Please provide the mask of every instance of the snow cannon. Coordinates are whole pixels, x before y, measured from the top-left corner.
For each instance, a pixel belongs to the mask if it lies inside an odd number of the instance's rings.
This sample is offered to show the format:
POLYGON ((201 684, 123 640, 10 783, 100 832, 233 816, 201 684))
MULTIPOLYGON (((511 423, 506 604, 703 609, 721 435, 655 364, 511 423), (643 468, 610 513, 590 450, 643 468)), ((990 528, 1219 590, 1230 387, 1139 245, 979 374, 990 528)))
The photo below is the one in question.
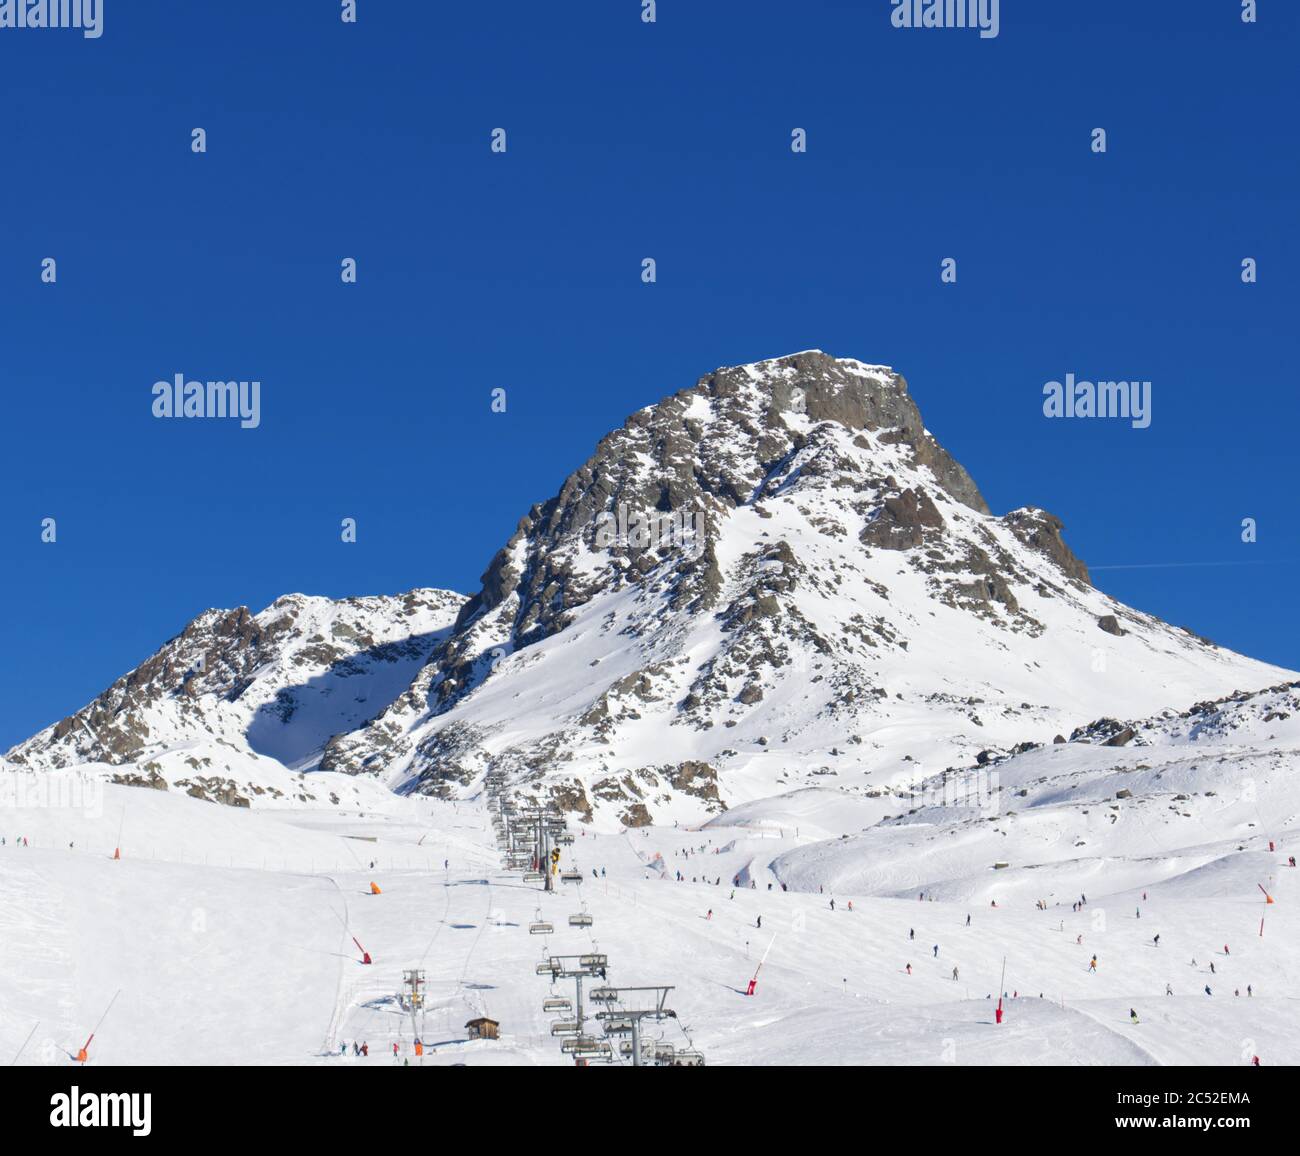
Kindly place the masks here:
POLYGON ((381 890, 377 884, 373 880, 370 884, 370 895, 378 895, 382 894, 381 890))
POLYGON ((355 937, 353 937, 353 942, 362 954, 362 958, 361 963, 364 965, 371 965, 373 961, 370 955, 363 947, 355 937))
POLYGON ((120 847, 115 847, 112 859, 116 861, 121 859, 120 847))

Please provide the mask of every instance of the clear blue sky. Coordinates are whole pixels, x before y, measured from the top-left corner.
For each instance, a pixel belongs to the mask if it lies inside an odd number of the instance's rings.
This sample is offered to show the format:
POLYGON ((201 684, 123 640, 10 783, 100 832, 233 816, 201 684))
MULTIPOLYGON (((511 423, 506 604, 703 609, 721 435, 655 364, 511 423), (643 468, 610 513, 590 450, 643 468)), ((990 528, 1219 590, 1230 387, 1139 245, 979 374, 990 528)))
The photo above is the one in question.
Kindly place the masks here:
POLYGON ((1298 667, 1295 590, 1297 535, 1297 114, 1300 4, 1260 0, 1260 24, 1242 25, 1238 0, 1002 0, 1000 35, 892 29, 887 0, 661 0, 657 25, 642 24, 639 0, 423 2, 360 0, 357 25, 341 24, 337 0, 105 0, 105 34, 0 29, 0 362, 4 435, 0 472, 0 593, 7 611, 0 702, 0 749, 80 706, 209 606, 264 605, 289 590, 340 596, 439 585, 468 591, 531 503, 547 499, 609 428, 713 368, 812 347, 894 366, 906 375, 931 429, 976 477, 995 512, 1035 503, 1061 516, 1074 550, 1093 566, 1196 562, 1203 567, 1097 570, 1098 584, 1118 597, 1258 657, 1298 667), (262 428, 153 419, 151 385, 173 375, 262 381, 262 428), (1153 426, 1043 419, 1042 385, 1065 374, 1153 381, 1153 426), (958 258, 958 284, 940 285, 939 261, 958 258), (1259 284, 1240 283, 1242 257, 1260 261, 1259 284), (340 283, 340 260, 359 260, 359 284, 340 283), (1241 518, 1258 518, 1259 543, 1240 542, 1241 518), (340 542, 342 517, 358 519, 359 542, 340 542), (208 154, 189 151, 194 126, 208 130, 208 154), (644 256, 658 260, 658 284, 639 281, 644 256), (1110 134, 1105 157, 1088 148, 1095 126, 1110 134), (792 128, 808 130, 808 154, 790 152, 792 128), (58 259, 57 285, 38 279, 44 257, 58 259), (494 127, 509 131, 505 156, 488 149, 494 127), (509 390, 506 416, 488 408, 495 387, 509 390), (59 541, 40 543, 40 519, 53 516, 59 541))

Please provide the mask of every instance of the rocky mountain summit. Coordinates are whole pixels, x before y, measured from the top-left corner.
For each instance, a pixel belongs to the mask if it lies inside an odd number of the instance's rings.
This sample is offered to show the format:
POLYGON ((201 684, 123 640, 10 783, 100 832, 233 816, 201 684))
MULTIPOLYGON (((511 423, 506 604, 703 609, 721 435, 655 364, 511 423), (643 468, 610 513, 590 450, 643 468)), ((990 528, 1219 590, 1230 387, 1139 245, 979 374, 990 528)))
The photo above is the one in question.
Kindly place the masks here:
POLYGON ((928 432, 903 378, 888 368, 812 351, 718 371, 626 419, 546 502, 533 506, 484 572, 481 589, 467 600, 439 591, 318 605, 309 625, 280 602, 261 614, 211 612, 94 703, 10 753, 33 766, 77 761, 140 762, 153 745, 207 730, 293 769, 378 777, 396 790, 452 796, 476 792, 487 769, 504 769, 522 795, 550 796, 581 819, 605 826, 701 821, 731 805, 816 785, 864 795, 892 778, 973 764, 980 753, 1051 740, 1101 717, 1132 718, 1286 680, 1286 672, 1236 655, 1107 597, 1063 541, 1061 520, 1032 505, 995 517, 967 472, 928 432), (280 658, 270 678, 261 657, 292 637, 292 674, 280 658), (367 604, 379 606, 382 629, 355 620, 367 604), (206 669, 188 673, 200 653, 206 669))

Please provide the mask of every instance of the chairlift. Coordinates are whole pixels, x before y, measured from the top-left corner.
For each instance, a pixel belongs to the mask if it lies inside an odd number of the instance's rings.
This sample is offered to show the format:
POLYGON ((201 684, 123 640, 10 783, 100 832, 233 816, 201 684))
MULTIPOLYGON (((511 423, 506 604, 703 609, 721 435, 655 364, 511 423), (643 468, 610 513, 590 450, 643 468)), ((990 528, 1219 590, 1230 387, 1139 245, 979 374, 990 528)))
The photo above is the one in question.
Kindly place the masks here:
POLYGON ((614 1050, 602 1039, 595 1040, 580 1040, 576 1048, 573 1048, 573 1054, 582 1060, 607 1060, 614 1054, 614 1050))
POLYGON ((562 1052, 584 1057, 595 1056, 607 1056, 611 1054, 612 1050, 608 1042, 587 1036, 576 1036, 563 1041, 561 1048, 562 1052))
POLYGON ((551 1034, 554 1036, 577 1036, 580 1031, 580 1026, 577 1021, 565 1020, 552 1021, 551 1028, 551 1034))
POLYGON ((523 874, 522 879, 524 883, 537 883, 544 882, 545 876, 542 872, 530 871, 523 874))
POLYGON ((588 995, 590 1002, 595 1003, 613 1003, 618 1001, 619 995, 617 989, 610 987, 600 987, 590 991, 588 995))
POLYGON ((553 975, 558 968, 548 960, 540 963, 536 966, 536 975, 553 975))
POLYGON ((598 1015, 597 1017, 601 1022, 607 1036, 618 1036, 630 1034, 633 1029, 632 1020, 627 1018, 615 1018, 604 1020, 598 1015))
POLYGON ((593 924, 593 917, 589 914, 584 912, 569 915, 568 920, 569 927, 591 927, 593 924))
POLYGON ((571 882, 582 883, 584 879, 583 872, 576 870, 568 870, 561 873, 561 880, 566 883, 571 882))
POLYGON ((579 956, 579 965, 584 968, 595 969, 605 969, 607 966, 607 955, 598 953, 593 953, 579 956))
POLYGON ((554 837, 554 842, 560 845, 571 845, 575 843, 575 839, 574 834, 567 832, 557 833, 554 837))
POLYGON ((679 1052, 675 1052, 667 1062, 667 1066, 691 1066, 700 1067, 705 1066, 704 1056, 699 1052, 693 1049, 688 1049, 679 1052))
POLYGON ((550 921, 538 920, 529 923, 529 934, 535 934, 548 935, 553 933, 554 929, 553 925, 550 921))
POLYGON ((568 1012, 572 1011, 572 1001, 565 997, 550 997, 543 1000, 543 1012, 568 1012))

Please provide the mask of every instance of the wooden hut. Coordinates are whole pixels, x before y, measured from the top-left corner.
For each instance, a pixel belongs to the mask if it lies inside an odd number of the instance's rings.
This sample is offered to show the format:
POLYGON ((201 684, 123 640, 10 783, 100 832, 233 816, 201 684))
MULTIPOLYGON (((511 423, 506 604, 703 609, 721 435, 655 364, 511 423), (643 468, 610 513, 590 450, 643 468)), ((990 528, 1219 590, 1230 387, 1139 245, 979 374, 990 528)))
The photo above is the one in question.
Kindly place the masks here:
POLYGON ((469 1039, 499 1039, 499 1022, 486 1017, 478 1017, 467 1022, 465 1026, 469 1034, 469 1039))

